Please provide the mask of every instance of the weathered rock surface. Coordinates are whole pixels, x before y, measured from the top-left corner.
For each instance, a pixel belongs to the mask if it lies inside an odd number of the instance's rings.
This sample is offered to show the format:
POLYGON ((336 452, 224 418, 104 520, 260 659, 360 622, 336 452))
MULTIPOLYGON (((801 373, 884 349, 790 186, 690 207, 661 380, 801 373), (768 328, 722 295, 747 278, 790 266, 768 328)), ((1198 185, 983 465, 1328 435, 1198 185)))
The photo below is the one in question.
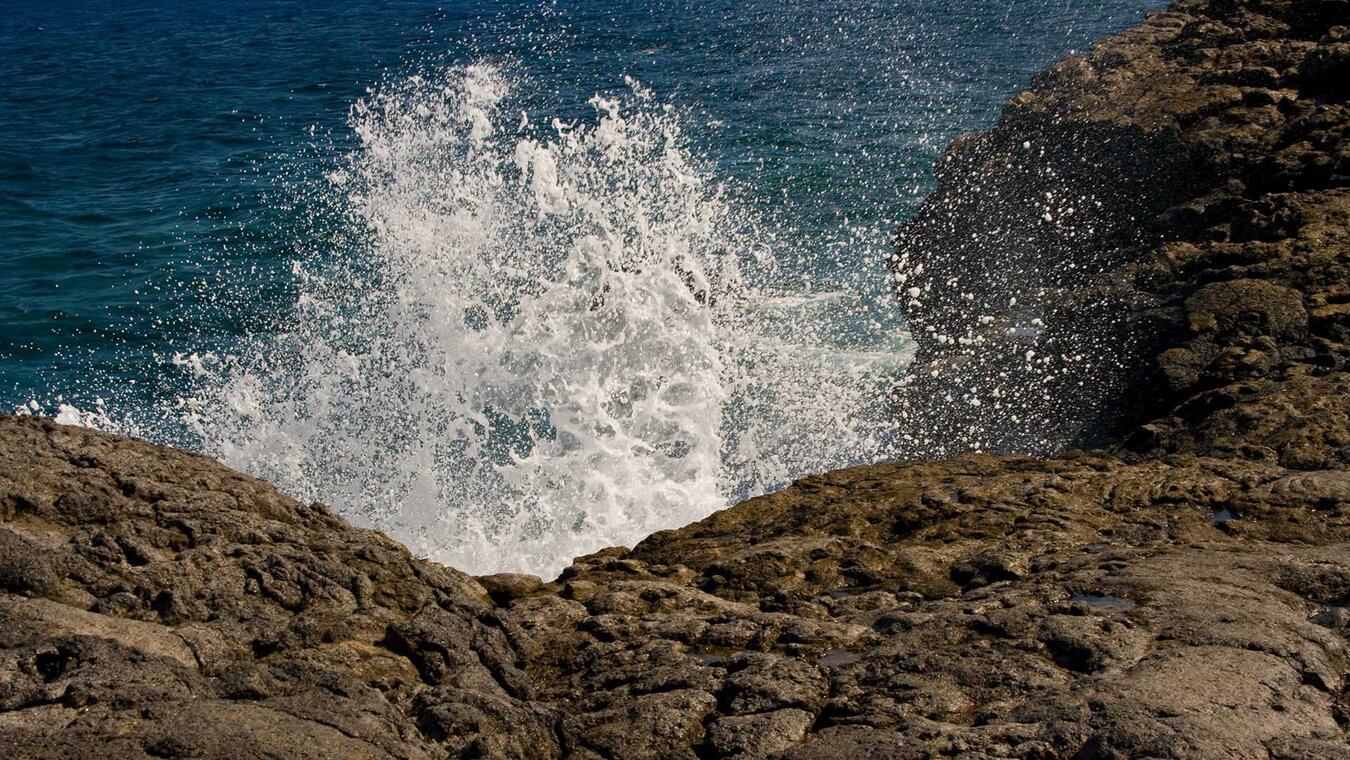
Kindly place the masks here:
POLYGON ((21 757, 442 757, 448 752, 555 757, 553 718, 531 701, 533 685, 521 670, 518 624, 498 614, 482 586, 460 572, 415 560, 405 549, 379 534, 353 529, 320 506, 305 506, 202 457, 42 421, 0 418, 0 727, 0 746, 21 757))
MULTIPOLYGON (((900 236, 925 356, 913 387, 953 393, 973 380, 1027 381, 1030 395, 925 418, 955 447, 1017 448, 1045 443, 1016 432, 1040 425, 1062 440, 1120 430, 1122 444, 1045 459, 987 454, 849 469, 811 478, 641 543, 580 558, 554 582, 515 574, 475 578, 413 558, 400 546, 201 457, 42 420, 0 417, 0 744, 10 757, 783 758, 1350 758, 1350 424, 1348 239, 1345 45, 1350 3, 1187 1, 1049 71, 1013 102, 994 131, 956 143, 931 206, 900 236), (1099 393, 1076 392, 1076 375, 1023 367, 1026 351, 1089 356, 1076 366, 1106 373, 1099 393), (1043 193, 1064 192, 1091 222, 1057 226, 1043 193), (938 242, 984 239, 951 249, 971 271, 1008 272, 973 286, 938 242)), ((936 415, 909 396, 909 413, 936 415)))
POLYGON ((581 558, 553 584, 522 576, 476 579, 415 559, 383 536, 349 527, 318 506, 304 506, 201 457, 44 421, 3 417, 0 421, 0 674, 0 744, 17 757, 632 757, 1328 757, 1345 756, 1350 706, 1350 473, 1335 469, 1295 471, 1271 462, 1180 456, 1130 463, 1107 454, 1076 454, 1052 460, 973 455, 942 462, 862 467, 813 478, 642 543, 581 558))
MULTIPOLYGON (((1053 452, 1067 443, 1102 443, 1158 417, 1138 443, 1144 451, 1226 450, 1236 445, 1230 425, 1210 425, 1210 416, 1244 398, 1244 415, 1266 416, 1247 399, 1315 395, 1341 415, 1337 382, 1346 365, 1347 248, 1350 244, 1350 6, 1341 0, 1181 0, 1169 10, 1038 75, 1031 89, 1009 101, 996 128, 959 139, 937 165, 941 185, 899 235, 894 267, 920 349, 920 365, 902 410, 919 436, 915 452, 968 449, 1053 452)), ((1292 439, 1271 450, 1272 457, 1298 456, 1292 439)))

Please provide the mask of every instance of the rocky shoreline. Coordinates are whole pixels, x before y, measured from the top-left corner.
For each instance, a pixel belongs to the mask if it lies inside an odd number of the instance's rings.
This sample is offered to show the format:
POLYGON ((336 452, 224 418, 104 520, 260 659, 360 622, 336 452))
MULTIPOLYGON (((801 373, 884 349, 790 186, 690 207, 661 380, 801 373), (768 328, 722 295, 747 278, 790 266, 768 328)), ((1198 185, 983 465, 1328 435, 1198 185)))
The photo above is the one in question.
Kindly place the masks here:
POLYGON ((1032 88, 1009 101, 996 128, 959 139, 938 164, 940 187, 898 235, 895 270, 910 298, 906 314, 920 345, 920 365, 905 412, 928 437, 916 449, 1052 451, 1068 445, 1107 445, 1127 436, 1140 453, 1195 451, 1233 453, 1232 446, 1266 446, 1293 467, 1328 466, 1312 433, 1290 430, 1275 412, 1268 421, 1299 441, 1271 438, 1275 429, 1252 435, 1231 424, 1234 403, 1259 416, 1254 397, 1283 396, 1304 410, 1313 397, 1338 405, 1335 376, 1346 367, 1347 285, 1342 257, 1350 223, 1346 101, 1350 91, 1350 12, 1344 2, 1183 2, 1037 76, 1032 88), (968 404, 999 389, 1002 403, 968 404))
POLYGON ((0 743, 12 757, 1033 758, 1350 758, 1350 276, 1350 4, 1339 0, 1185 0, 1039 76, 991 131, 958 140, 940 164, 940 188, 898 237, 896 267, 922 352, 899 413, 931 436, 915 449, 1055 452, 1070 444, 1099 447, 1040 459, 992 453, 855 468, 812 477, 679 530, 579 559, 553 583, 528 576, 474 577, 414 558, 399 545, 198 456, 43 420, 0 417, 0 743))

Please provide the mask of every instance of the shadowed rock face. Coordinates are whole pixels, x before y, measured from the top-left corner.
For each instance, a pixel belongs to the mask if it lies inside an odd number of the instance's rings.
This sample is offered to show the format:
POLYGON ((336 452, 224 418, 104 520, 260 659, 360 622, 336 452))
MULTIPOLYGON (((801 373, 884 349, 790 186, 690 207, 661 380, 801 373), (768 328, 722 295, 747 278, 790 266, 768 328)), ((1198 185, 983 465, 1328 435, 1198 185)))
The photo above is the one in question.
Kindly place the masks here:
POLYGON ((1344 2, 1321 2, 1184 3, 1044 74, 992 132, 956 143, 934 200, 899 239, 923 295, 909 306, 922 337, 967 329, 961 300, 992 312, 981 330, 1045 313, 1040 348, 1087 354, 1086 372, 1106 371, 1097 393, 1077 392, 1076 379, 1006 362, 1007 334, 989 328, 982 343, 927 340, 915 388, 945 389, 993 370, 1048 395, 1009 398, 1000 409, 950 403, 939 432, 957 447, 987 439, 991 448, 1032 447, 1003 418, 1056 425, 1042 442, 1123 429, 1124 444, 1045 460, 994 454, 856 468, 810 478, 645 542, 580 558, 553 583, 518 574, 477 578, 413 558, 400 546, 201 457, 41 420, 0 417, 0 744, 19 757, 986 758, 1350 758, 1350 488, 1346 353, 1347 172, 1344 2), (1112 202, 1088 206, 1093 234, 1043 224, 1045 188, 1065 186, 1112 202), (977 230, 999 245, 937 245, 977 230))
MULTIPOLYGON (((1102 444, 1204 392, 1251 379, 1282 383, 1297 375, 1318 384, 1345 369, 1346 246, 1350 244, 1350 119, 1345 82, 1350 82, 1350 6, 1341 1, 1185 2, 1038 75, 1031 89, 1010 100, 996 128, 958 140, 937 165, 941 184, 914 220, 899 231, 894 269, 921 352, 910 388, 902 396, 900 413, 915 431, 914 454, 968 450, 1051 453, 1068 444, 1102 444)), ((1160 420, 1138 444, 1149 451, 1232 446, 1223 433, 1200 443, 1193 418, 1179 420, 1160 420)))

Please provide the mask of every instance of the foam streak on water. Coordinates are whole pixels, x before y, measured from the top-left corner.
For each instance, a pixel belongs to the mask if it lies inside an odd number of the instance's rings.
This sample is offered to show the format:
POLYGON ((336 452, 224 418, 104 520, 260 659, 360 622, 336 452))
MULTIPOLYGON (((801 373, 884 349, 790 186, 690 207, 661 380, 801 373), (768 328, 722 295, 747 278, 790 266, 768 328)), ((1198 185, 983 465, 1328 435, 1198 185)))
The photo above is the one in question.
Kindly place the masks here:
POLYGON ((198 375, 197 387, 179 410, 207 451, 302 498, 326 501, 356 521, 386 530, 418 552, 471 571, 555 572, 576 555, 699 519, 736 498, 758 493, 808 472, 884 457, 885 397, 908 357, 906 335, 872 296, 855 291, 787 293, 776 287, 773 246, 700 165, 681 137, 680 115, 634 83, 630 94, 592 100, 595 118, 576 124, 534 121, 510 105, 519 82, 501 68, 483 64, 415 76, 377 91, 353 108, 351 122, 361 144, 326 181, 337 234, 295 262, 302 289, 284 334, 262 335, 225 354, 187 352, 177 360, 198 375))

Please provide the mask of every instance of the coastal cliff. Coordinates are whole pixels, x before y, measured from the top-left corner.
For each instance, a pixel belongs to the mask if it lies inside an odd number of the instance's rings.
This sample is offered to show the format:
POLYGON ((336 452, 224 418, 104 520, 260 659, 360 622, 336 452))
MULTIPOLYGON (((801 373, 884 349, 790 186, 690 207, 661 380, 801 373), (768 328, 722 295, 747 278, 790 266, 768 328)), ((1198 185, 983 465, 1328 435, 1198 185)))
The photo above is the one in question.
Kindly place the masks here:
POLYGON ((1332 2, 1184 2, 1037 75, 1032 88, 1009 101, 996 128, 959 139, 937 165, 940 186, 897 237, 896 273, 920 354, 902 414, 922 436, 914 450, 1056 451, 1067 444, 1105 445, 1133 432, 1130 445, 1140 451, 1222 451, 1263 446, 1291 466, 1311 467, 1321 445, 1274 416, 1267 420, 1300 443, 1267 429, 1253 436, 1229 424, 1234 404, 1262 417, 1253 399, 1281 395, 1304 409, 1314 396, 1338 405, 1337 374, 1345 369, 1346 268, 1343 259, 1350 210, 1346 99, 1350 91, 1350 7, 1332 2))
POLYGON ((0 418, 0 745, 18 757, 1025 758, 1350 757, 1350 375, 1350 91, 1350 2, 1186 0, 1040 75, 991 131, 959 139, 939 163, 939 188, 898 236, 895 271, 921 353, 897 413, 923 446, 953 452, 952 459, 864 466, 813 477, 641 543, 580 558, 555 581, 508 575, 477 578, 412 557, 403 547, 202 457, 36 418, 0 418))

